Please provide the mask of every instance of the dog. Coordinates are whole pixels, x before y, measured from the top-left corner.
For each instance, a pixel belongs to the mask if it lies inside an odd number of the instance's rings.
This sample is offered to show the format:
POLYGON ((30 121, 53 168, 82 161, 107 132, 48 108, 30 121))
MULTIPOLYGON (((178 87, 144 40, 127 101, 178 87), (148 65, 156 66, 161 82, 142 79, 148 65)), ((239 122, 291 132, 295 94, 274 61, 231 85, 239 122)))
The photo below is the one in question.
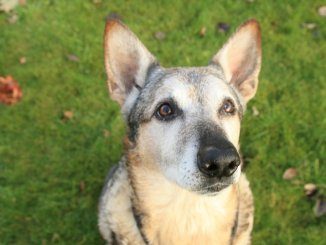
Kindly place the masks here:
POLYGON ((100 198, 98 222, 100 233, 109 244, 250 244, 253 224, 253 199, 248 180, 242 170, 243 166, 239 151, 240 125, 247 103, 256 93, 261 63, 261 37, 259 23, 255 20, 249 20, 241 25, 218 52, 213 57, 208 66, 200 67, 163 68, 135 35, 122 22, 112 19, 107 21, 104 35, 105 57, 105 66, 108 78, 108 87, 111 98, 120 104, 122 114, 127 126, 127 136, 125 142, 125 153, 120 162, 110 170, 100 198))

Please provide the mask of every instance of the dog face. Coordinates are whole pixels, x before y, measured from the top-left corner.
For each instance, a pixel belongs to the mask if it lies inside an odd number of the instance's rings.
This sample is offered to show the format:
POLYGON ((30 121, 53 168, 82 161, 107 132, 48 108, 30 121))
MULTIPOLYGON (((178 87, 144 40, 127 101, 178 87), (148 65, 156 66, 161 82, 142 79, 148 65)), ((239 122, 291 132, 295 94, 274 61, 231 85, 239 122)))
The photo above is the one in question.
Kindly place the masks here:
POLYGON ((118 21, 111 20, 107 23, 105 35, 105 62, 108 79, 109 90, 112 98, 121 105, 123 114, 129 128, 129 136, 132 141, 136 142, 140 157, 148 169, 161 172, 167 179, 188 190, 200 193, 215 193, 236 182, 241 173, 238 141, 240 132, 240 123, 247 101, 253 97, 257 89, 261 58, 260 32, 258 23, 253 20, 248 21, 242 25, 217 54, 212 59, 209 65, 205 67, 187 68, 163 68, 129 29, 118 21))

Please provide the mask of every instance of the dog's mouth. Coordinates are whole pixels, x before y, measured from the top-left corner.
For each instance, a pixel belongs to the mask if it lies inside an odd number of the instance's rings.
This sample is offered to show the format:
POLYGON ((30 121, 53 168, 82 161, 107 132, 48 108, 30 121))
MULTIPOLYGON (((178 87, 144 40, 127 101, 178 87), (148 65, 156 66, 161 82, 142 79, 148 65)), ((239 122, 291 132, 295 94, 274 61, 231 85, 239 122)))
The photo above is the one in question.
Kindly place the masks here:
POLYGON ((196 191, 198 194, 207 195, 213 195, 217 194, 224 189, 230 186, 233 183, 229 183, 222 181, 224 182, 218 181, 214 182, 216 183, 206 183, 200 186, 196 191))
POLYGON ((231 176, 225 177, 211 177, 203 176, 203 174, 200 178, 200 183, 195 191, 196 193, 206 195, 214 195, 234 184, 237 182, 240 176, 240 171, 235 171, 231 176))

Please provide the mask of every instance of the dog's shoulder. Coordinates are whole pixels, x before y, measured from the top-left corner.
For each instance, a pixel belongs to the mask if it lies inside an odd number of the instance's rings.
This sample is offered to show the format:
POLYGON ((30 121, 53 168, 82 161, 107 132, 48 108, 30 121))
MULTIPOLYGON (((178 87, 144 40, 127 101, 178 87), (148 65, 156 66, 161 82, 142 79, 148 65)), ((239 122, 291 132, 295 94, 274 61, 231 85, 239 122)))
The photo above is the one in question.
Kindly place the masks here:
POLYGON ((125 172, 126 172, 124 165, 125 161, 123 157, 119 163, 111 167, 110 171, 107 175, 100 197, 99 208, 99 221, 98 225, 101 233, 104 238, 114 244, 115 236, 113 232, 112 233, 111 220, 110 216, 113 210, 113 205, 116 201, 117 197, 119 200, 119 194, 121 187, 125 181, 127 177, 125 172))
POLYGON ((114 165, 110 168, 109 172, 106 177, 105 181, 100 197, 100 201, 102 201, 105 196, 112 188, 115 183, 120 180, 120 182, 123 178, 124 173, 125 169, 124 164, 125 161, 124 158, 122 158, 119 163, 114 165))
POLYGON ((143 241, 139 233, 132 211, 132 200, 131 202, 132 191, 129 183, 128 174, 126 167, 126 161, 124 156, 119 163, 111 168, 105 182, 100 199, 99 210, 99 228, 102 235, 110 244, 114 244, 114 242, 129 244, 133 241, 133 244, 138 244, 137 241, 143 241))

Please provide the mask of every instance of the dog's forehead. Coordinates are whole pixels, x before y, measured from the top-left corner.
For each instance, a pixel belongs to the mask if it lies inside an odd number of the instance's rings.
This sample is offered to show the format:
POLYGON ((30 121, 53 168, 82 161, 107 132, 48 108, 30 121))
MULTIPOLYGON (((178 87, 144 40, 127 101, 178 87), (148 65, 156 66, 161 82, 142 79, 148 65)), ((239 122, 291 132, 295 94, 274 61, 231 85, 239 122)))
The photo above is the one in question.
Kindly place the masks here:
POLYGON ((235 95, 232 89, 226 82, 223 74, 221 70, 204 67, 203 68, 176 68, 168 70, 165 76, 162 78, 161 83, 157 91, 157 95, 160 97, 171 97, 175 99, 182 105, 187 105, 190 101, 194 101, 206 104, 207 103, 221 100, 226 97, 232 97, 235 95))

